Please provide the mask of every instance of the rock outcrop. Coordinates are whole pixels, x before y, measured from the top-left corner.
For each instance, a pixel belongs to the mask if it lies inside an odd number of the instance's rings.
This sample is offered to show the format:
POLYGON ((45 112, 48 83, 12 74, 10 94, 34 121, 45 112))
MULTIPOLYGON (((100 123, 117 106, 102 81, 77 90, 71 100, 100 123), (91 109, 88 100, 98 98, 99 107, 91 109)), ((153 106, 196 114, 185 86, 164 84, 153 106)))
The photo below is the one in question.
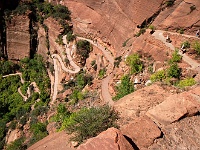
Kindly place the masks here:
POLYGON ((90 139, 85 143, 81 145, 76 149, 78 150, 132 150, 134 149, 131 145, 122 134, 118 129, 112 128, 110 128, 105 131, 101 133, 96 137, 90 139))
POLYGON ((163 28, 175 30, 185 29, 189 30, 185 32, 190 32, 195 35, 195 31, 200 27, 200 20, 199 16, 200 10, 199 11, 200 5, 199 0, 176 0, 175 5, 166 9, 160 13, 158 17, 155 20, 153 24, 159 28, 163 28))
POLYGON ((144 116, 136 119, 132 122, 125 126, 121 128, 122 133, 132 139, 138 147, 139 148, 146 148, 152 145, 155 139, 160 137, 161 136, 161 132, 159 128, 157 126, 151 119, 146 116, 144 116))
POLYGON ((147 149, 152 150, 175 150, 184 150, 182 149, 196 150, 200 149, 200 116, 194 116, 192 117, 188 117, 183 119, 178 122, 176 122, 166 126, 163 128, 162 129, 164 136, 165 137, 155 140, 154 144, 147 149))
POLYGON ((30 150, 47 150, 45 149, 52 150, 74 150, 74 149, 69 147, 67 141, 68 143, 69 137, 64 131, 62 132, 57 132, 50 135, 49 135, 43 139, 36 143, 27 149, 30 150))
POLYGON ((188 116, 192 116, 196 114, 200 109, 200 104, 198 100, 199 98, 189 92, 185 92, 180 94, 171 95, 163 102, 147 112, 147 115, 155 121, 160 127, 163 126, 168 125, 184 117, 188 116))
POLYGON ((30 40, 30 20, 28 16, 29 15, 18 15, 20 16, 16 16, 10 21, 12 22, 7 22, 7 29, 6 34, 7 42, 7 46, 6 50, 7 50, 8 59, 13 60, 19 60, 25 57, 29 57, 30 55, 30 46, 31 48, 30 42, 31 38, 30 40))
POLYGON ((152 85, 136 91, 124 97, 119 100, 114 104, 114 108, 120 113, 120 120, 119 120, 122 124, 123 125, 128 123, 138 117, 141 116, 145 115, 146 112, 150 109, 163 102, 164 100, 170 93, 160 86, 155 84, 153 85, 152 85))
POLYGON ((160 10, 163 0, 155 0, 154 2, 150 1, 143 0, 135 1, 109 0, 95 0, 97 1, 89 0, 64 0, 62 4, 66 5, 72 12, 72 20, 74 25, 74 29, 76 33, 83 34, 98 36, 99 37, 106 42, 113 45, 116 50, 120 50, 122 43, 128 39, 128 38, 133 36, 135 28, 150 18, 156 13, 160 10))

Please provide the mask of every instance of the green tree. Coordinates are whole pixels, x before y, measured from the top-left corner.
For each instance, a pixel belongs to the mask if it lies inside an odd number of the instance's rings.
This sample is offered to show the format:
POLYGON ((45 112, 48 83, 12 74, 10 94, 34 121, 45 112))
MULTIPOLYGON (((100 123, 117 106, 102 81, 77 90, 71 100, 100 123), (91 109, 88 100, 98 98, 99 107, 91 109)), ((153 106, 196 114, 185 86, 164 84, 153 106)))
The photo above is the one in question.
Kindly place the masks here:
POLYGON ((178 87, 183 88, 187 86, 191 86, 196 84, 196 80, 195 82, 194 78, 188 78, 183 80, 182 80, 178 83, 178 87))
POLYGON ((131 83, 130 78, 128 75, 124 75, 121 79, 121 82, 116 88, 117 93, 115 97, 114 96, 114 100, 117 100, 125 96, 126 95, 127 95, 134 91, 134 85, 131 83))
POLYGON ((141 60, 140 59, 139 55, 137 54, 133 54, 129 56, 126 58, 126 62, 128 66, 129 65, 131 69, 130 72, 132 74, 141 72, 143 68, 143 64, 141 60))
POLYGON ((159 71, 151 75, 150 79, 152 82, 161 81, 166 78, 165 72, 166 71, 162 70, 160 71, 159 71))
POLYGON ((118 113, 113 109, 108 106, 100 106, 102 107, 83 108, 78 112, 76 112, 72 114, 66 119, 64 121, 62 125, 61 129, 66 129, 67 133, 75 135, 70 139, 76 141, 79 143, 79 144, 85 140, 89 138, 93 137, 97 135, 101 132, 111 127, 118 127, 116 122, 119 117, 118 118, 118 113))
POLYGON ((196 51, 199 56, 200 54, 200 42, 198 42, 196 41, 193 45, 194 50, 196 51))
POLYGON ((181 68, 178 67, 177 63, 172 63, 174 64, 171 64, 167 71, 167 76, 170 77, 178 78, 179 80, 181 73, 181 68))
POLYGON ((179 53, 178 55, 178 50, 176 49, 172 55, 172 57, 169 61, 170 64, 180 62, 182 58, 182 57, 179 53))

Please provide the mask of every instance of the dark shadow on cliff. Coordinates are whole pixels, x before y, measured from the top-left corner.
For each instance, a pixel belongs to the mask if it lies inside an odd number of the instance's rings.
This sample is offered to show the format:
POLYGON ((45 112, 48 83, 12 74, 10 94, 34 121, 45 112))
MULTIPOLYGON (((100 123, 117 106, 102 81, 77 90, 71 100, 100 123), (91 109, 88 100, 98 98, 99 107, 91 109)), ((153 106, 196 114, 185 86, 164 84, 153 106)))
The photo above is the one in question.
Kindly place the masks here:
POLYGON ((125 135, 124 136, 126 139, 132 146, 134 150, 139 150, 139 149, 136 144, 132 141, 132 139, 125 135))

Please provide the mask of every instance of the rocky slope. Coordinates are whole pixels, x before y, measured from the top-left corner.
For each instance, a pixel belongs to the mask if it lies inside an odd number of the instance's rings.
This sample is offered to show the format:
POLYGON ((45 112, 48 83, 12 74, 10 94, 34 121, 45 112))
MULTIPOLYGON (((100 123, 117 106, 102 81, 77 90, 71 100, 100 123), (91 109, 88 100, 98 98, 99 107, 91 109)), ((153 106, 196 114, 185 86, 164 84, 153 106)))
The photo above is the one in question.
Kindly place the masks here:
POLYGON ((153 2, 149 1, 141 0, 137 1, 133 1, 111 0, 113 1, 103 0, 94 1, 90 0, 68 0, 60 2, 68 7, 72 12, 74 28, 77 34, 86 34, 89 36, 97 36, 99 37, 109 44, 112 44, 116 50, 120 50, 123 42, 134 35, 134 31, 138 25, 141 26, 149 23, 153 21, 153 23, 157 28, 174 30, 187 29, 186 33, 187 32, 194 33, 199 27, 199 16, 198 18, 199 10, 199 5, 200 5, 198 0, 189 0, 185 1, 181 0, 176 0, 174 5, 171 7, 166 7, 166 6, 163 0, 157 0, 153 2))
MULTIPOLYGON (((151 59, 154 64, 153 72, 164 67, 172 52, 171 49, 164 44, 159 40, 154 38, 148 31, 143 35, 137 38, 133 36, 140 30, 136 27, 142 27, 147 24, 151 23, 160 29, 178 30, 187 29, 185 32, 192 35, 199 27, 199 10, 200 4, 198 0, 176 0, 172 7, 165 7, 164 0, 157 0, 153 2, 142 0, 135 1, 109 0, 62 0, 51 1, 56 4, 60 3, 69 7, 72 12, 72 19, 74 30, 77 35, 83 35, 92 39, 98 37, 98 40, 103 41, 106 47, 112 46, 114 50, 112 52, 113 58, 117 55, 122 55, 123 60, 118 68, 114 70, 114 78, 111 82, 106 84, 110 85, 109 89, 113 95, 115 83, 123 75, 129 71, 124 61, 127 55, 133 52, 141 52, 145 62, 145 57, 151 59), (122 51, 122 43, 131 37, 127 45, 129 45, 122 51), (197 8, 191 11, 191 6, 195 6, 197 8)), ((192 90, 188 90, 184 92, 175 88, 160 84, 155 84, 138 90, 122 98, 118 101, 112 103, 113 107, 120 113, 120 118, 118 121, 120 125, 120 130, 111 128, 96 137, 90 139, 85 143, 76 148, 80 150, 89 149, 93 149, 97 150, 104 149, 114 150, 119 149, 123 150, 140 149, 181 149, 186 148, 195 150, 199 148, 199 124, 200 126, 199 115, 200 105, 199 82, 196 87, 192 87, 192 90)), ((25 56, 29 56, 30 48, 29 18, 26 16, 17 16, 8 28, 7 33, 8 42, 7 46, 9 59, 20 59, 25 56), (14 51, 15 46, 17 46, 17 51, 14 51), (18 21, 14 24, 16 18, 18 21), (26 38, 21 41, 19 39, 26 38)), ((29 148, 30 149, 71 149, 72 145, 68 144, 68 136, 63 132, 61 133, 52 133, 47 137, 29 148)), ((49 29, 48 36, 50 47, 50 53, 56 52, 61 55, 64 51, 63 47, 55 42, 61 30, 57 22, 51 18, 47 18, 44 22, 49 29)), ((97 70, 103 67, 107 67, 109 60, 105 59, 101 51, 94 48, 86 64, 86 70, 98 78, 98 72, 91 68, 91 62, 97 59, 97 70)), ((41 26, 38 31, 38 53, 46 57, 48 50, 46 46, 46 38, 47 34, 41 26)), ((182 41, 188 40, 174 37, 172 44, 179 47, 182 41)), ((57 67, 63 75, 59 75, 59 83, 64 77, 67 81, 71 76, 63 73, 61 68, 57 67)), ((92 86, 100 89, 101 84, 99 79, 95 79, 92 86)), ((148 73, 144 71, 142 75, 145 83, 149 78, 148 73)), ((178 64, 184 69, 189 66, 184 62, 178 64)), ((61 93, 60 100, 64 98, 61 93)), ((108 74, 112 71, 108 70, 108 74)))
POLYGON ((63 1, 63 4, 69 7, 72 12, 72 15, 75 32, 79 34, 87 34, 88 36, 92 35, 97 36, 109 44, 112 44, 116 50, 119 50, 123 42, 129 38, 133 36, 134 32, 133 32, 137 26, 142 24, 146 20, 151 17, 157 12, 158 12, 162 4, 163 0, 157 0, 152 3, 151 1, 137 1, 107 0, 99 0, 95 1, 89 0, 80 0, 76 1, 72 0, 68 1, 63 1))

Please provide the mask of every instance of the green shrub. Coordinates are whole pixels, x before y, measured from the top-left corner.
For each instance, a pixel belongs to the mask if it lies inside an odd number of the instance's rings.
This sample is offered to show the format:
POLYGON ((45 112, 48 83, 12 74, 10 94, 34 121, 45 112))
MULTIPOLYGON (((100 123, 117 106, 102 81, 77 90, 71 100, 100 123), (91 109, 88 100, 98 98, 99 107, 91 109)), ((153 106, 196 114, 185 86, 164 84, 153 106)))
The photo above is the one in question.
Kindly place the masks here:
POLYGON ((9 126, 10 129, 14 130, 16 128, 17 122, 15 121, 11 121, 10 125, 9 126))
POLYGON ((65 44, 63 42, 63 38, 62 40, 63 37, 60 33, 55 41, 57 43, 60 45, 61 45, 65 44))
POLYGON ((146 31, 146 29, 145 28, 141 28, 139 32, 134 35, 137 37, 141 36, 140 35, 145 33, 146 31))
POLYGON ((155 31, 156 28, 154 27, 156 26, 150 25, 149 28, 150 29, 153 31, 155 31))
POLYGON ((102 107, 83 108, 78 112, 76 112, 72 114, 66 119, 64 121, 62 125, 61 129, 67 129, 65 130, 69 133, 67 134, 72 134, 73 136, 71 139, 71 140, 76 141, 80 144, 80 143, 89 138, 93 137, 97 135, 103 131, 111 127, 118 127, 116 122, 119 117, 118 118, 118 113, 113 109, 108 106, 100 106, 102 107))
POLYGON ((197 83, 196 82, 194 79, 195 78, 186 78, 188 79, 181 80, 178 85, 178 87, 183 88, 187 86, 191 86, 197 83))
POLYGON ((94 66, 96 64, 96 60, 92 60, 94 61, 91 61, 91 66, 94 66))
POLYGON ((178 55, 178 50, 176 49, 172 55, 172 57, 169 61, 170 64, 180 62, 182 58, 182 57, 179 53, 178 55))
POLYGON ((195 9, 196 11, 196 6, 195 5, 191 5, 193 6, 190 6, 190 13, 192 13, 195 9))
POLYGON ((200 42, 196 41, 193 45, 194 50, 196 51, 199 56, 200 54, 200 42))
POLYGON ((122 46, 124 47, 128 44, 127 43, 130 39, 129 37, 127 40, 123 42, 122 46))
POLYGON ((143 68, 143 64, 141 60, 140 59, 139 55, 137 54, 133 54, 129 56, 126 58, 126 64, 130 66, 131 69, 130 72, 132 74, 141 72, 143 68))
POLYGON ((177 31, 178 33, 183 34, 184 34, 184 29, 182 28, 178 28, 177 31))
POLYGON ((71 31, 67 33, 67 38, 66 36, 67 40, 68 41, 72 41, 76 38, 75 34, 74 36, 72 31, 71 31))
POLYGON ((71 99, 73 104, 76 104, 79 100, 83 100, 84 98, 84 94, 80 91, 76 89, 74 90, 73 91, 71 95, 70 94, 70 99, 71 99))
POLYGON ((101 80, 105 75, 106 73, 106 68, 101 69, 99 70, 99 74, 98 75, 101 80))
POLYGON ((178 78, 179 80, 181 73, 181 69, 179 68, 178 67, 177 63, 172 63, 174 64, 171 64, 167 71, 167 76, 170 77, 178 78))
POLYGON ((181 48, 184 44, 184 48, 190 48, 190 44, 189 41, 185 41, 181 44, 181 48))
POLYGON ((26 138, 20 138, 18 139, 17 139, 6 146, 6 150, 26 150, 26 148, 27 147, 23 146, 23 143, 25 139, 26 138))
POLYGON ((163 81, 166 77, 165 71, 164 70, 160 70, 162 71, 159 71, 151 75, 150 80, 153 82, 159 81, 163 81))
POLYGON ((129 94, 134 91, 134 86, 130 80, 130 77, 128 75, 124 75, 121 79, 121 83, 117 86, 116 87, 117 94, 116 95, 114 98, 114 100, 117 100, 129 94))
POLYGON ((77 54, 82 57, 81 58, 82 65, 85 65, 86 60, 89 56, 89 54, 92 50, 92 47, 88 41, 84 40, 79 40, 76 45, 77 47, 77 54))

